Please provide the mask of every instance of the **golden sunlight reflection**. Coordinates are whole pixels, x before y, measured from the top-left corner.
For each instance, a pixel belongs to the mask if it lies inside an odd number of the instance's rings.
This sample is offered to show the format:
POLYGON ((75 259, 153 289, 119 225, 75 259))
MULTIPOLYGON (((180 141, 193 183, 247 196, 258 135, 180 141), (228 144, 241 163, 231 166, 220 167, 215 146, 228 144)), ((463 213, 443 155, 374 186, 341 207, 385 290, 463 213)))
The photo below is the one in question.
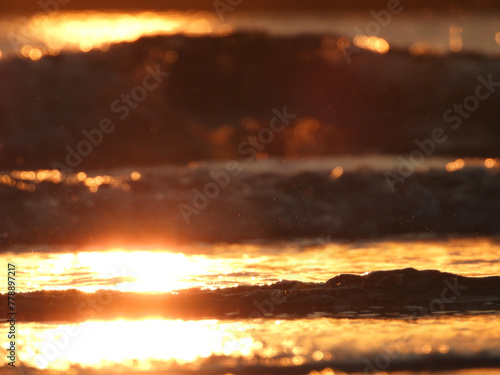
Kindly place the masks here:
POLYGON ((492 168, 497 164, 496 160, 495 160, 491 158, 487 158, 486 160, 485 158, 484 164, 486 168, 492 168))
POLYGON ((446 171, 451 172, 467 167, 480 168, 492 169, 496 171, 500 170, 500 163, 498 159, 494 158, 459 158, 457 159, 446 163, 445 167, 446 171))
POLYGON ((20 334, 20 359, 23 363, 39 368, 46 368, 58 370, 68 370, 70 365, 77 363, 83 367, 104 368, 126 363, 126 365, 142 371, 152 370, 155 361, 162 361, 165 367, 175 364, 183 364, 213 355, 240 356, 250 356, 254 350, 262 348, 261 343, 255 343, 251 337, 246 336, 240 327, 231 330, 236 324, 222 324, 215 320, 190 321, 170 320, 150 320, 132 321, 118 320, 116 321, 89 321, 78 324, 60 325, 23 324, 20 334), (57 349, 57 358, 52 358, 54 349, 57 349), (99 342, 99 350, 95 350, 97 337, 99 342), (66 347, 63 343, 72 343, 66 347))
MULTIPOLYGON (((293 367, 306 363, 315 363, 323 361, 355 361, 364 356, 370 357, 384 349, 397 345, 399 354, 402 358, 422 354, 445 353, 452 352, 467 356, 483 351, 494 357, 500 355, 500 315, 469 316, 437 316, 413 320, 397 319, 331 319, 327 318, 282 320, 262 319, 243 321, 229 321, 208 320, 192 321, 152 319, 135 321, 122 320, 110 321, 89 321, 77 324, 53 324, 25 323, 21 326, 18 344, 18 355, 21 362, 32 367, 66 371, 77 365, 83 368, 106 369, 106 373, 118 373, 125 368, 143 371, 177 370, 181 366, 219 366, 219 373, 229 372, 237 366, 293 367)), ((0 335, 6 336, 6 327, 0 327, 0 335)))
POLYGON ((31 18, 22 34, 29 34, 31 43, 21 47, 20 56, 34 60, 39 60, 44 54, 57 55, 62 49, 67 50, 87 52, 93 49, 108 50, 110 43, 131 42, 143 36, 182 33, 192 36, 199 36, 208 34, 227 35, 233 32, 233 28, 226 24, 221 24, 215 14, 203 12, 195 13, 163 12, 145 12, 132 15, 119 13, 79 12, 54 12, 53 14, 31 18))
POLYGON ((342 175, 344 171, 342 167, 338 166, 331 171, 330 176, 334 179, 340 178, 342 175))
POLYGON ((360 274, 374 270, 413 267, 419 269, 437 269, 467 276, 500 275, 500 263, 498 259, 500 244, 492 240, 478 238, 443 241, 424 240, 347 244, 328 243, 326 239, 319 238, 278 250, 271 245, 215 245, 211 249, 191 247, 185 250, 172 248, 139 251, 135 250, 115 249, 111 251, 98 251, 91 249, 69 252, 51 246, 49 251, 38 248, 31 249, 25 246, 21 252, 6 253, 0 254, 0 261, 17 264, 25 270, 22 288, 25 292, 43 289, 50 290, 76 289, 87 292, 103 289, 138 292, 159 293, 193 287, 210 288, 232 287, 243 284, 268 284, 283 280, 300 280, 306 282, 324 282, 340 273, 351 273, 360 274), (194 254, 185 254, 180 251, 190 252, 194 254), (414 254, 420 254, 417 259, 414 254))
POLYGON ((0 185, 4 185, 25 191, 34 192, 36 189, 36 185, 47 182, 57 184, 61 183, 67 185, 84 185, 93 193, 97 192, 101 185, 107 185, 114 188, 118 188, 126 191, 130 190, 130 186, 129 181, 138 181, 142 179, 142 175, 139 171, 134 171, 128 174, 115 176, 103 175, 97 175, 93 177, 88 176, 83 172, 78 172, 74 174, 63 174, 57 170, 20 171, 14 170, 9 173, 0 173, 0 185))
MULTIPOLYGON (((88 267, 100 277, 106 279, 117 277, 125 278, 130 281, 119 282, 112 288, 124 291, 146 292, 159 291, 165 292, 194 286, 189 280, 196 275, 202 275, 208 272, 205 262, 201 259, 193 260, 182 254, 140 251, 132 252, 113 251, 105 253, 97 253, 89 252, 76 254, 76 263, 84 267, 88 267)), ((85 287, 86 291, 98 289, 98 287, 85 287)))
POLYGON ((463 168, 465 165, 465 163, 463 159, 456 159, 455 161, 447 163, 446 165, 446 169, 448 172, 452 172, 463 168))
POLYGON ((358 35, 354 37, 353 42, 357 47, 370 50, 371 51, 381 53, 381 54, 389 52, 389 43, 385 39, 374 36, 370 36, 358 35))

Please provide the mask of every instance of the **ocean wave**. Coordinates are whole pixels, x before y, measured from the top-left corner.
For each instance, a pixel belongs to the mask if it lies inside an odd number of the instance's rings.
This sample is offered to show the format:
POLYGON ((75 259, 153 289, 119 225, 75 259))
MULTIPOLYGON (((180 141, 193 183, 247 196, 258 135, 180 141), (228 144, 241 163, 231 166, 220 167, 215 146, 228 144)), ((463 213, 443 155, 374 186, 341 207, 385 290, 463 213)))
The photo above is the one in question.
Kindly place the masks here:
MULTIPOLYGON (((414 319, 428 315, 455 314, 497 314, 500 310, 500 276, 471 278, 435 270, 419 270, 408 268, 399 270, 377 271, 362 275, 340 274, 322 283, 308 283, 297 281, 282 281, 268 285, 246 285, 212 290, 196 288, 176 291, 164 294, 146 294, 101 290, 94 293, 85 293, 74 290, 56 291, 40 291, 16 294, 17 320, 22 321, 81 321, 95 319, 114 319, 123 318, 136 319, 150 317, 193 319, 235 319, 276 318, 282 319, 329 316, 340 318, 391 318, 414 319)), ((4 293, 1 300, 7 300, 4 293)))
POLYGON ((240 144, 269 125, 275 108, 281 111, 284 106, 296 117, 265 147, 264 154, 276 156, 319 156, 370 152, 391 153, 410 152, 415 148, 414 140, 428 138, 436 127, 444 128, 449 139, 434 151, 439 155, 498 157, 499 134, 496 119, 500 117, 496 84, 500 79, 498 59, 472 54, 462 53, 440 56, 426 55, 414 56, 406 50, 395 49, 383 54, 357 49, 347 61, 341 46, 342 37, 319 35, 276 37, 257 33, 238 33, 227 36, 191 38, 183 35, 143 38, 135 42, 113 45, 107 52, 71 53, 45 57, 37 61, 17 59, 0 62, 0 113, 2 146, 0 150, 1 169, 32 168, 47 169, 56 162, 65 165, 79 157, 74 155, 80 143, 91 137, 95 147, 79 163, 81 170, 185 162, 194 160, 242 158, 240 144), (457 115, 443 114, 479 91, 477 87, 483 80, 494 82, 490 88, 484 86, 481 103, 468 102, 466 108, 475 108, 473 115, 465 112, 462 126, 455 132, 457 115), (124 99, 134 89, 141 86, 149 68, 157 69, 169 75, 151 91, 133 91, 139 102, 124 99), (104 118, 111 121, 112 134, 95 135, 104 118))
MULTIPOLYGON (((210 163, 185 167, 168 166, 139 172, 107 171, 112 175, 62 175, 55 181, 20 180, 10 185, 0 184, 0 193, 3 203, 0 212, 3 219, 1 247, 17 243, 46 244, 50 243, 83 244, 109 243, 112 239, 124 244, 219 242, 277 241, 312 238, 361 239, 408 234, 417 234, 486 236, 499 234, 498 219, 500 187, 500 176, 497 169, 477 166, 448 171, 443 169, 418 170, 404 178, 399 175, 397 163, 379 165, 379 169, 358 167, 339 169, 337 161, 316 160, 316 170, 307 162, 302 166, 312 169, 308 172, 299 169, 287 171, 286 163, 239 163, 238 173, 230 174, 225 168, 226 164, 210 163), (393 185, 388 182, 387 170, 403 179, 393 185), (21 182, 26 189, 17 188, 21 182)), ((15 180, 11 173, 4 175, 3 179, 15 180)))

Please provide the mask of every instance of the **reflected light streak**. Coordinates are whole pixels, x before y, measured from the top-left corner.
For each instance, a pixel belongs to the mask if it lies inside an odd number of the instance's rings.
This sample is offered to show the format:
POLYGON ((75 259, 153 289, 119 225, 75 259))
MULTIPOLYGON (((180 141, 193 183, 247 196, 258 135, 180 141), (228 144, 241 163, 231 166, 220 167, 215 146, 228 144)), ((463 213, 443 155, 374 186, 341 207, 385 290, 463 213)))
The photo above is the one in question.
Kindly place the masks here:
POLYGON ((89 321, 78 324, 46 325, 31 323, 24 323, 19 341, 19 358, 25 365, 62 371, 69 369, 71 365, 77 363, 84 367, 97 369, 123 365, 144 371, 151 370, 160 360, 166 369, 172 365, 189 363, 214 355, 241 356, 250 356, 253 350, 261 347, 246 335, 243 323, 222 324, 215 320, 188 321, 149 319, 138 321, 117 320, 113 321, 89 321))
POLYGON ((134 15, 119 13, 76 12, 58 12, 48 16, 31 18, 26 28, 30 33, 30 44, 23 45, 18 53, 22 56, 37 61, 45 54, 58 55, 63 50, 86 52, 96 49, 107 51, 111 43, 132 42, 143 36, 164 35, 171 35, 177 33, 185 33, 190 36, 200 36, 209 34, 230 35, 234 30, 226 24, 221 24, 214 14, 202 12, 191 14, 172 12, 145 12, 134 15))
POLYGON ((446 169, 448 172, 452 172, 463 168, 465 165, 465 163, 463 159, 457 159, 456 161, 450 162, 446 164, 446 169))
MULTIPOLYGON (((64 325, 25 323, 20 329, 20 338, 18 342, 18 354, 20 361, 33 367, 67 371, 75 364, 85 369, 106 369, 106 374, 116 374, 123 370, 156 371, 170 370, 174 373, 179 369, 198 369, 201 374, 205 365, 218 369, 217 373, 231 373, 232 368, 259 365, 278 367, 298 366, 302 364, 339 359, 346 360, 359 360, 360 355, 370 357, 395 343, 399 344, 402 358, 410 358, 416 354, 445 353, 452 352, 467 356, 482 352, 489 352, 492 357, 499 355, 500 334, 499 315, 478 315, 474 316, 453 316, 421 318, 417 321, 401 319, 338 319, 318 318, 314 319, 226 321, 210 320, 190 321, 150 319, 134 321, 121 320, 109 321, 88 321, 80 324, 64 325), (402 332, 406 332, 412 340, 402 339, 402 332), (484 334, 487 330, 489 339, 484 341, 484 334)), ((6 329, 0 326, 0 334, 4 337, 6 329)))
MULTIPOLYGON (((123 291, 145 292, 158 291, 166 292, 194 286, 189 280, 196 275, 202 275, 208 272, 203 260, 193 260, 182 254, 141 251, 129 252, 117 250, 105 253, 86 252, 77 254, 77 262, 80 266, 89 268, 100 278, 111 278, 118 277, 134 280, 117 283, 113 288, 123 291)), ((89 286, 84 289, 89 292, 103 287, 95 286, 89 286)))
POLYGON ((142 175, 139 171, 134 171, 129 174, 114 176, 105 175, 101 176, 89 177, 85 172, 80 172, 73 174, 63 174, 57 170, 20 171, 14 170, 9 173, 3 174, 0 171, 0 185, 5 185, 10 187, 14 187, 20 190, 32 192, 36 191, 36 185, 45 182, 50 182, 55 184, 76 185, 82 184, 87 187, 93 193, 97 192, 101 185, 108 185, 114 188, 120 188, 125 191, 129 191, 131 187, 128 181, 138 181, 142 179, 142 175))
MULTIPOLYGON (((0 254, 0 262, 11 262, 22 265, 24 271, 22 290, 26 292, 42 289, 49 290, 75 289, 90 292, 100 289, 153 293, 164 293, 179 289, 195 287, 214 289, 253 284, 268 284, 283 280, 300 280, 306 282, 323 282, 340 273, 351 273, 360 274, 377 269, 396 269, 411 266, 418 269, 438 269, 467 276, 496 275, 500 273, 498 258, 499 245, 486 239, 442 241, 418 241, 371 243, 354 247, 318 240, 313 243, 299 245, 277 253, 268 247, 245 245, 221 245, 213 247, 208 254, 181 254, 182 249, 165 248, 154 251, 121 250, 103 251, 94 248, 84 251, 53 253, 47 251, 61 250, 52 246, 45 252, 37 246, 35 252, 8 253, 0 254), (421 254, 418 262, 412 254, 421 254), (468 259, 478 260, 471 264, 468 259)), ((197 249, 201 252, 207 249, 197 249)))
POLYGON ((356 46, 360 48, 366 49, 371 51, 383 54, 389 52, 389 43, 385 39, 373 36, 356 35, 353 41, 356 46))

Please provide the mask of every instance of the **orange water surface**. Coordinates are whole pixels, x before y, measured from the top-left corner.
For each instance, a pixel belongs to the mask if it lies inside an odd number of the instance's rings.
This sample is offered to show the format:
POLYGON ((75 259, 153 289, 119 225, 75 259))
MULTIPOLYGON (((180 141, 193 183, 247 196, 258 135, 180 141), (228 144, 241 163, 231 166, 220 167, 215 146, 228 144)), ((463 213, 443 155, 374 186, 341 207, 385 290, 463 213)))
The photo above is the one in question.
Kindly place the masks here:
MULTIPOLYGON (((413 321, 408 319, 374 319, 368 314, 357 319, 335 319, 319 316, 306 319, 207 320, 189 321, 156 319, 101 321, 91 320, 76 324, 18 323, 18 361, 29 367, 78 374, 81 368, 101 370, 107 374, 133 369, 138 371, 188 369, 202 369, 209 363, 215 364, 222 373, 231 373, 231 369, 257 366, 301 368, 310 365, 324 367, 322 371, 331 371, 331 364, 357 362, 396 350, 398 360, 408 360, 417 356, 444 355, 500 355, 500 316, 493 311, 477 315, 434 316, 413 321)), ((25 291, 74 288, 88 292, 103 289, 155 293, 196 286, 205 288, 228 287, 243 284, 264 284, 286 279, 321 282, 341 273, 362 273, 375 270, 414 267, 418 269, 436 269, 468 276, 500 275, 499 253, 500 244, 496 238, 462 239, 403 239, 387 241, 347 243, 333 243, 326 239, 319 238, 311 241, 273 244, 201 245, 185 247, 131 248, 99 248, 15 247, 0 255, 1 264, 16 264, 17 292, 25 291)), ((0 325, 0 337, 7 338, 7 324, 0 325)), ((7 277, 3 266, 1 278, 7 277)))

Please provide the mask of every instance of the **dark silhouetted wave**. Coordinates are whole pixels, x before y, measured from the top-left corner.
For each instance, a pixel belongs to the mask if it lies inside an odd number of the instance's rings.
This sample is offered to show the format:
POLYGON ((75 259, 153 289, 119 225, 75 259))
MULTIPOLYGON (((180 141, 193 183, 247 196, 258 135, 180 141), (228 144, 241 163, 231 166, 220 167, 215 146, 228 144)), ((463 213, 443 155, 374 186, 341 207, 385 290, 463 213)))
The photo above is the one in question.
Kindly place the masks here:
POLYGON ((351 240, 410 234, 487 236, 499 234, 498 215, 500 208, 500 175, 497 168, 468 167, 450 172, 440 169, 417 171, 391 186, 388 182, 386 171, 372 168, 347 169, 338 176, 329 172, 335 168, 335 162, 315 160, 321 168, 313 168, 308 172, 287 170, 287 164, 267 162, 252 164, 240 163, 241 171, 233 175, 227 173, 226 164, 207 164, 196 167, 166 167, 142 170, 142 178, 137 180, 121 177, 119 170, 109 171, 111 177, 93 175, 81 182, 75 175, 64 175, 60 182, 15 180, 34 187, 34 191, 21 190, 14 186, 0 184, 0 196, 3 202, 0 207, 2 247, 17 243, 97 244, 118 242, 124 244, 218 242, 279 241, 314 238, 347 239, 351 240))
MULTIPOLYGON (((17 320, 22 321, 82 321, 92 319, 140 318, 151 317, 194 319, 215 318, 219 319, 290 318, 328 316, 342 318, 384 318, 388 317, 414 319, 431 314, 497 314, 500 310, 500 276, 472 278, 433 270, 420 270, 407 268, 398 270, 377 271, 362 275, 340 274, 323 283, 306 283, 298 281, 282 281, 269 285, 251 285, 211 290, 207 289, 189 289, 163 294, 147 294, 102 290, 92 293, 85 293, 74 290, 21 293, 16 296, 17 320)), ((6 296, 2 294, 2 300, 6 300, 6 296)))

